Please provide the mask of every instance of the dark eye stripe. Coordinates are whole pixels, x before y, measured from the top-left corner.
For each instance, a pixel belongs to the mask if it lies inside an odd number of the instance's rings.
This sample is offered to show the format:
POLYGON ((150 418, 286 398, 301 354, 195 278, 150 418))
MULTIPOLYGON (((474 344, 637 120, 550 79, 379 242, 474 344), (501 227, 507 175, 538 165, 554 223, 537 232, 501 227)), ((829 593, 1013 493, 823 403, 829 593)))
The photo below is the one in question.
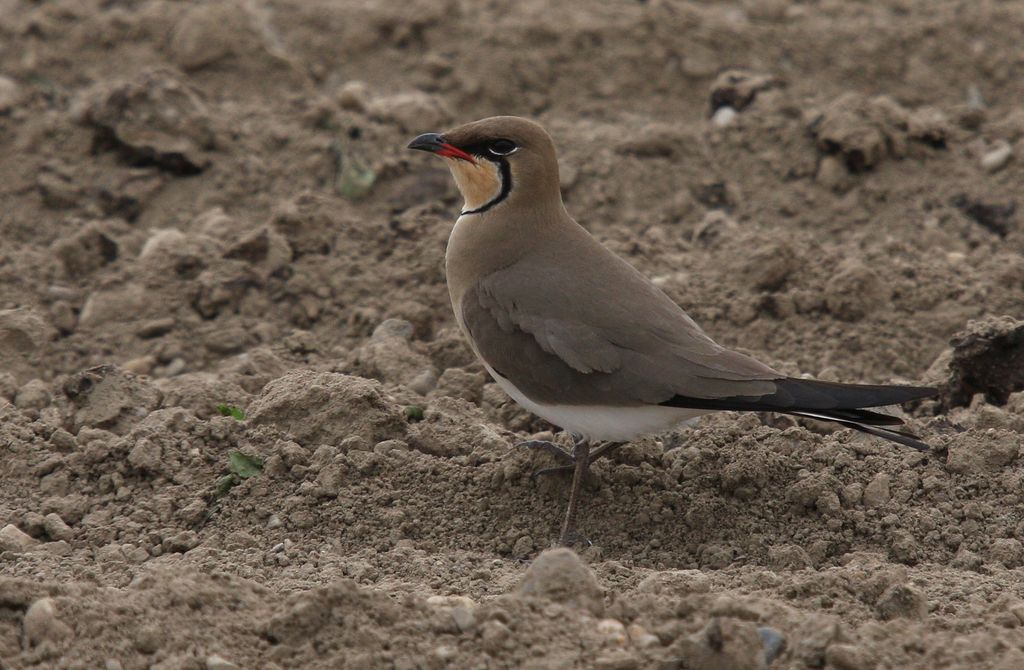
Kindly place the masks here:
POLYGON ((479 141, 467 144, 457 144, 458 148, 472 155, 484 158, 488 158, 493 161, 501 159, 516 152, 519 148, 514 141, 503 138, 499 138, 492 140, 479 141))
POLYGON ((492 154, 500 156, 506 156, 516 151, 518 147, 513 141, 506 139, 497 139, 490 143, 488 149, 492 154))

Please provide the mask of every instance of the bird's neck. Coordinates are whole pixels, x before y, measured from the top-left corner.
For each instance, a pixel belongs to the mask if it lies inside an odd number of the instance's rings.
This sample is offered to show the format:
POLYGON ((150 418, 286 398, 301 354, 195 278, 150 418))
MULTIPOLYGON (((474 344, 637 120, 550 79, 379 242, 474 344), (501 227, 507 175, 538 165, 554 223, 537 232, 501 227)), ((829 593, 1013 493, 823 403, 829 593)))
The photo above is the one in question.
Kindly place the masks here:
POLYGON ((541 241, 557 237, 574 224, 559 199, 556 206, 515 207, 506 209, 503 205, 482 213, 460 216, 450 235, 446 252, 446 276, 453 303, 457 305, 463 291, 483 278, 518 261, 541 241))

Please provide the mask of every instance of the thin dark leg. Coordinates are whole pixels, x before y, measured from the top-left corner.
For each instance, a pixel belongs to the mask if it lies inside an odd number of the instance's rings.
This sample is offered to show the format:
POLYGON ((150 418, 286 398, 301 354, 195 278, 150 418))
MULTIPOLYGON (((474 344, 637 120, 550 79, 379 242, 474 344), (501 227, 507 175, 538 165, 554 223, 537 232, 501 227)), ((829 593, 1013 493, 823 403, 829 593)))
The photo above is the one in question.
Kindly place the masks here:
POLYGON ((550 441, 542 440, 527 440, 516 444, 517 447, 542 450, 550 454, 560 461, 567 464, 571 467, 572 462, 572 455, 569 451, 550 441))
POLYGON ((563 546, 571 546, 577 541, 578 537, 576 526, 579 501, 582 491, 582 487, 590 462, 589 441, 582 439, 574 445, 573 454, 575 462, 574 473, 567 510, 560 537, 559 544, 563 546))
MULTIPOLYGON (((556 456, 561 460, 567 460, 566 465, 541 469, 533 473, 533 478, 555 474, 567 474, 575 471, 576 463, 574 456, 563 450, 555 445, 553 445, 563 456, 556 456)), ((613 451, 624 444, 624 442, 609 442, 603 444, 589 454, 589 464, 593 463, 600 458, 610 455, 613 451)))

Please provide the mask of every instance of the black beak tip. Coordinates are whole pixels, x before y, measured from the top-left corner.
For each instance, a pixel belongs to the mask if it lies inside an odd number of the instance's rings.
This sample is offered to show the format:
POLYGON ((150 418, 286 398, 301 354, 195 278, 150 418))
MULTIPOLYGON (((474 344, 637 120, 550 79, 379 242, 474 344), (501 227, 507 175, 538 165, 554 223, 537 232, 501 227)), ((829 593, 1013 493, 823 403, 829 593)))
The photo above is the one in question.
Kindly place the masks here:
POLYGON ((425 133, 414 138, 407 146, 408 149, 421 150, 431 152, 437 152, 443 147, 443 141, 441 135, 437 133, 425 133))

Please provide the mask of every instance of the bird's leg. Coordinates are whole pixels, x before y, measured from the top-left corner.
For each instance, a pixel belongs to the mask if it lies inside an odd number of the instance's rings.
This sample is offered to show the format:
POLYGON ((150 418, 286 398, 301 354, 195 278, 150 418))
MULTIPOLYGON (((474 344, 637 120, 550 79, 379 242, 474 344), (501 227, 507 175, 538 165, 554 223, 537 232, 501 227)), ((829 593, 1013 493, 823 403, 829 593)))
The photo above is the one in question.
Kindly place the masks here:
POLYGON ((574 445, 571 453, 550 441, 534 440, 519 442, 516 446, 534 449, 542 449, 552 454, 555 458, 569 464, 540 470, 534 473, 533 478, 543 475, 567 472, 573 472, 569 501, 559 539, 559 546, 572 546, 585 538, 579 535, 576 528, 576 523, 582 490, 590 465, 596 459, 609 454, 624 443, 620 442, 607 442, 602 444, 591 453, 589 440, 577 434, 572 434, 574 445))
POLYGON ((579 501, 582 491, 583 484, 590 462, 589 442, 585 439, 581 439, 575 443, 573 450, 574 472, 568 505, 559 541, 560 546, 572 546, 580 538, 576 530, 576 523, 579 501))
MULTIPOLYGON (((528 440, 516 443, 516 447, 523 447, 531 449, 539 449, 547 452, 561 462, 565 463, 571 468, 573 461, 573 457, 571 453, 553 442, 545 440, 528 440)), ((576 436, 573 436, 574 444, 577 440, 576 436)))
MULTIPOLYGON (((532 475, 535 478, 548 475, 574 472, 576 467, 576 459, 574 455, 568 453, 556 446, 556 447, 564 456, 559 459, 568 461, 566 465, 552 467, 539 470, 532 475)), ((616 449, 626 443, 623 442, 606 442, 590 453, 588 466, 599 458, 609 455, 616 449)))

